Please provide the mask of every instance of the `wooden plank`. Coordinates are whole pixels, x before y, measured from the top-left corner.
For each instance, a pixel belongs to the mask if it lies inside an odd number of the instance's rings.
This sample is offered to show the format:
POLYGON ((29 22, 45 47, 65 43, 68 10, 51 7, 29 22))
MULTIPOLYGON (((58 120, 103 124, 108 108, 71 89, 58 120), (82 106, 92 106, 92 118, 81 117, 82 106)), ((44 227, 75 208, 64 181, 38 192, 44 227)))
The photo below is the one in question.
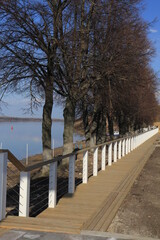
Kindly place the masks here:
POLYGON ((25 225, 21 226, 14 224, 5 225, 7 224, 3 225, 2 224, 1 228, 8 229, 18 229, 32 231, 49 232, 63 233, 74 234, 80 234, 80 229, 66 228, 64 227, 66 226, 60 227, 62 228, 54 227, 56 228, 45 226, 46 227, 42 226, 31 226, 33 225, 27 226, 25 225))
POLYGON ((25 171, 25 166, 13 155, 10 151, 6 149, 7 150, 4 149, 2 150, 0 150, 0 153, 4 152, 2 153, 7 152, 8 154, 8 158, 11 163, 20 171, 25 171))
POLYGON ((81 223, 86 220, 86 216, 82 215, 71 215, 67 216, 63 214, 60 214, 60 213, 52 215, 53 214, 48 215, 50 214, 45 214, 44 212, 43 216, 39 215, 41 216, 38 216, 38 218, 43 218, 41 219, 46 218, 51 220, 52 218, 53 220, 53 215, 55 219, 56 218, 60 220, 67 219, 65 220, 70 220, 74 222, 76 219, 78 222, 82 222, 81 223))
POLYGON ((38 225, 43 225, 43 224, 51 226, 53 225, 54 226, 58 226, 63 223, 64 224, 66 225, 64 226, 69 226, 69 227, 73 225, 74 226, 80 226, 79 221, 74 221, 74 222, 69 219, 64 219, 62 223, 62 219, 57 219, 57 218, 52 220, 51 222, 50 219, 46 218, 41 219, 28 217, 24 218, 22 217, 8 217, 3 221, 4 225, 6 223, 14 223, 22 225, 21 224, 38 225))
POLYGON ((65 213, 61 211, 61 213, 59 210, 58 212, 54 212, 53 216, 52 214, 45 214, 44 212, 44 215, 41 215, 37 218, 45 218, 46 215, 46 218, 50 216, 52 216, 54 218, 58 217, 60 220, 60 218, 63 219, 63 218, 68 219, 76 218, 77 219, 83 219, 81 218, 85 219, 91 215, 89 214, 80 213, 78 214, 72 214, 74 213, 69 214, 65 212, 65 213))
POLYGON ((49 219, 27 218, 12 217, 8 218, 1 223, 1 228, 19 229, 28 230, 35 230, 51 232, 62 232, 73 233, 77 233, 79 232, 82 225, 79 223, 77 223, 66 220, 61 221, 56 219, 52 219, 52 221, 49 219))

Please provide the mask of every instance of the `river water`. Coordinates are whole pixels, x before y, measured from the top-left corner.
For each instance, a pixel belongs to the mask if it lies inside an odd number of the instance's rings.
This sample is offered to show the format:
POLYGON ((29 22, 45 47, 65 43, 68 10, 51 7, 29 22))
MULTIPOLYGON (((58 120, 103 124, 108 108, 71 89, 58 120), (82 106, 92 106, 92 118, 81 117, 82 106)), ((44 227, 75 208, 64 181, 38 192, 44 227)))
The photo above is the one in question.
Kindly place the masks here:
MULTIPOLYGON (((29 155, 33 155, 42 152, 42 137, 41 122, 1 122, 0 125, 0 146, 4 149, 8 149, 19 159, 25 158, 26 156, 26 147, 28 143, 28 151, 29 155)), ((54 148, 59 147, 63 145, 63 132, 64 126, 63 122, 53 122, 52 125, 52 139, 54 143, 54 148)), ((74 142, 75 142, 82 139, 82 137, 75 133, 74 138, 74 142)))

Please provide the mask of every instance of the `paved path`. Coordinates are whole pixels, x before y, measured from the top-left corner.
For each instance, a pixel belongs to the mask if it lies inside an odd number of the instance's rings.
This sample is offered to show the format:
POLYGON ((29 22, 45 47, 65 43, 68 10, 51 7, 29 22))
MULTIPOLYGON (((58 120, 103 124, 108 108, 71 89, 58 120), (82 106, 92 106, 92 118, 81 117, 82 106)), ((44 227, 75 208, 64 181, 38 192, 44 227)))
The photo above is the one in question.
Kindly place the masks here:
POLYGON ((9 231, 6 229, 0 229, 0 240, 1 238, 4 234, 5 233, 9 231))
POLYGON ((82 230, 97 231, 105 232, 110 224, 118 209, 131 187, 135 179, 140 172, 149 157, 155 148, 154 143, 158 137, 158 135, 156 135, 126 156, 110 167, 107 166, 105 171, 100 171, 97 177, 91 177, 87 185, 83 184, 78 186, 74 195, 67 195, 61 199, 55 209, 47 209, 36 218, 31 218, 9 217, 0 224, 0 228, 30 230, 48 232, 53 232, 79 234, 82 230))
POLYGON ((25 231, 16 231, 10 230, 9 232, 0 237, 0 240, 32 240, 30 239, 37 240, 160 240, 158 239, 138 237, 128 235, 118 234, 114 234, 98 232, 93 232, 91 233, 89 232, 85 234, 78 235, 68 234, 52 233, 48 233, 25 231))

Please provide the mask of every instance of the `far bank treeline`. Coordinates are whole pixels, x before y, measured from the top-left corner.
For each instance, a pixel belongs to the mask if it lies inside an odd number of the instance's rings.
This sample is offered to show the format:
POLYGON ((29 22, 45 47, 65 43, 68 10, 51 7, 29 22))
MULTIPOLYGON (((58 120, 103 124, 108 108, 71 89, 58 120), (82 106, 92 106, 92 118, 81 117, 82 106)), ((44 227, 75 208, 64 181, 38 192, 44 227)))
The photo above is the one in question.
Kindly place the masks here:
POLYGON ((152 124, 156 116, 157 110, 157 101, 155 97, 156 81, 156 77, 150 66, 150 61, 153 54, 154 50, 147 36, 149 26, 140 16, 140 7, 143 3, 138 0, 43 0, 1 0, 0 15, 0 82, 1 100, 5 94, 16 92, 30 98, 30 105, 28 106, 31 111, 36 108, 44 102, 43 110, 42 133, 43 151, 44 159, 51 159, 51 115, 54 101, 64 105, 64 154, 73 151, 73 131, 75 119, 81 117, 83 121, 84 130, 87 143, 91 145, 97 143, 106 141, 106 120, 108 121, 110 137, 113 135, 113 122, 119 126, 120 134, 124 134, 129 131, 138 129, 147 125, 152 124))

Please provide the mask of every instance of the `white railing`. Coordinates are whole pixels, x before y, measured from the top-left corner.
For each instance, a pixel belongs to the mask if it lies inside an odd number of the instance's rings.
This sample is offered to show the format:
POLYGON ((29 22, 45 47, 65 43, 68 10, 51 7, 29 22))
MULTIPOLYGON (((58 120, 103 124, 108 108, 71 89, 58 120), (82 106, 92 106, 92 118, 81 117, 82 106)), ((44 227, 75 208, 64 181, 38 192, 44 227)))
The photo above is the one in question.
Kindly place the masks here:
MULTIPOLYGON (((29 216, 30 196, 30 172, 43 166, 48 164, 49 166, 48 206, 50 208, 54 208, 57 203, 57 161, 65 159, 63 158, 69 157, 69 168, 68 189, 68 193, 74 194, 75 190, 75 160, 77 154, 83 153, 82 182, 83 184, 87 184, 89 176, 88 171, 88 166, 89 152, 92 148, 84 148, 86 149, 79 150, 67 155, 59 157, 56 157, 53 159, 30 166, 25 166, 21 163, 17 161, 15 165, 20 172, 19 197, 19 216, 27 217, 29 216)), ((97 176, 98 172, 98 159, 99 157, 98 153, 101 149, 101 170, 105 170, 107 163, 109 167, 110 166, 126 155, 142 144, 153 136, 158 133, 158 128, 149 131, 141 134, 118 139, 91 147, 94 149, 93 158, 93 176, 97 176)), ((6 214, 6 209, 7 177, 7 171, 8 153, 3 150, 0 154, 0 221, 5 218, 6 214)), ((11 162, 14 164, 14 161, 11 162)))

